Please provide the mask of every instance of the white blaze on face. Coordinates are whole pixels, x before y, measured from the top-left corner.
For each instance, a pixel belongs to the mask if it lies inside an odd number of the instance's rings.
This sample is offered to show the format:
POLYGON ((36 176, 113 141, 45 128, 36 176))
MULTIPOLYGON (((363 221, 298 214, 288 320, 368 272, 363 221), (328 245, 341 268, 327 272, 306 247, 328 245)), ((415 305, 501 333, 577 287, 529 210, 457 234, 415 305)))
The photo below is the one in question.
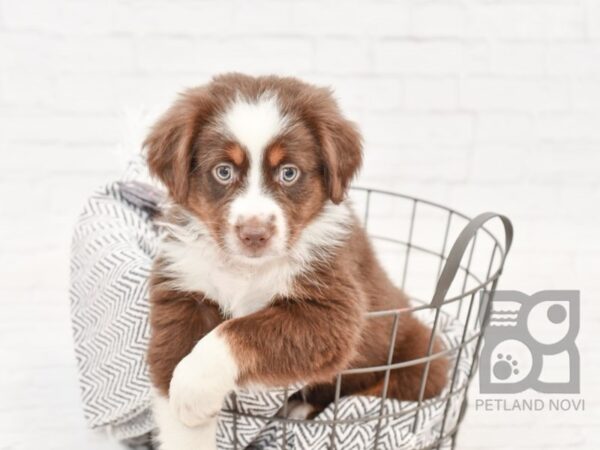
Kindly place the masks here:
POLYGON ((249 169, 246 177, 244 190, 233 201, 230 207, 229 218, 230 232, 227 240, 230 248, 239 250, 240 246, 235 234, 234 227, 244 221, 257 220, 275 223, 275 232, 264 252, 265 256, 273 256, 281 253, 285 248, 287 237, 287 224, 282 210, 266 189, 263 173, 263 164, 266 147, 277 135, 281 133, 286 124, 286 118, 282 115, 277 103, 276 97, 271 95, 264 95, 254 101, 238 98, 222 116, 223 124, 227 131, 247 152, 249 159, 249 169))

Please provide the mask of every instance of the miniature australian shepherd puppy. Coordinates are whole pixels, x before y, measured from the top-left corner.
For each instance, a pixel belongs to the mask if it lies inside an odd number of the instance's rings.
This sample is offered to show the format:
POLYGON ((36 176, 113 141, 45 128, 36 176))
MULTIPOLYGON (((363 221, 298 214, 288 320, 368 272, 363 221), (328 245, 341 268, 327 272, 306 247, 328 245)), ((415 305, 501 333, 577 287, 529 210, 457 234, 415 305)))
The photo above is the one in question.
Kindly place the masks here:
MULTIPOLYGON (((158 440, 163 450, 215 449, 215 419, 227 394, 241 387, 267 388, 303 383, 301 414, 316 414, 334 399, 334 376, 343 369, 387 364, 392 319, 366 319, 365 312, 408 307, 408 298, 394 286, 378 262, 365 233, 346 198, 348 187, 362 160, 361 137, 354 124, 343 117, 330 91, 291 78, 259 77, 229 74, 214 78, 208 85, 187 90, 154 126, 145 143, 150 171, 165 184, 171 201, 162 218, 167 231, 156 260, 151 281, 151 339, 148 356, 155 393, 154 414, 159 429, 158 440)), ((431 331, 408 313, 401 314, 393 357, 395 363, 426 356, 431 331)), ((424 364, 392 370, 387 395, 391 398, 410 400, 418 399, 424 364)), ((341 395, 382 395, 384 372, 343 376, 341 395)), ((431 363, 424 393, 425 399, 439 394, 446 382, 447 360, 438 358, 431 363)), ((433 351, 441 350, 437 341, 433 351)))

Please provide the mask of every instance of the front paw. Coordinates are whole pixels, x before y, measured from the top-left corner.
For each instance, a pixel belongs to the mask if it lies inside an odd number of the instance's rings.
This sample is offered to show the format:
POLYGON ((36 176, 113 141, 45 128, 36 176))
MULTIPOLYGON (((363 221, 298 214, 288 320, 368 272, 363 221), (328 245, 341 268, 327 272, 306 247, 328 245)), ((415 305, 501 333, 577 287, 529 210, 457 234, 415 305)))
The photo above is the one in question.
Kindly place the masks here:
POLYGON ((202 368, 197 365, 201 362, 195 360, 195 356, 189 355, 179 363, 174 372, 169 391, 169 399, 171 407, 182 423, 189 427, 194 427, 200 425, 217 414, 221 407, 224 397, 215 389, 209 389, 209 386, 213 384, 206 376, 202 376, 202 368))
POLYGON ((237 373, 237 365, 232 357, 228 345, 222 337, 217 334, 215 330, 203 338, 189 355, 182 359, 175 369, 171 382, 169 392, 169 399, 171 407, 176 415, 182 423, 189 427, 197 427, 218 414, 228 393, 235 388, 235 381, 237 373))

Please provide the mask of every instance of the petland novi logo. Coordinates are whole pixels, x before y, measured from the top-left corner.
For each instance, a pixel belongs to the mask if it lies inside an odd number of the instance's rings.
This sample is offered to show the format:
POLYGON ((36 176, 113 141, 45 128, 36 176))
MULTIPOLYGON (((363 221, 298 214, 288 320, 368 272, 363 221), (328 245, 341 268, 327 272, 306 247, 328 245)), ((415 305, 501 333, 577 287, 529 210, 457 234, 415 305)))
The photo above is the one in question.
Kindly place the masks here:
MULTIPOLYGON (((566 290, 561 291, 542 291, 530 296, 518 291, 497 291, 489 308, 490 314, 488 327, 484 335, 484 343, 481 354, 479 376, 481 394, 515 394, 530 390, 545 394, 580 394, 580 356, 575 342, 580 326, 580 291, 566 290)), ((584 410, 584 401, 568 398, 553 398, 547 403, 543 399, 509 399, 476 400, 476 409, 509 410, 521 409, 534 410, 553 409, 560 410, 584 410)), ((487 292, 482 294, 482 306, 487 305, 490 296, 487 292)))

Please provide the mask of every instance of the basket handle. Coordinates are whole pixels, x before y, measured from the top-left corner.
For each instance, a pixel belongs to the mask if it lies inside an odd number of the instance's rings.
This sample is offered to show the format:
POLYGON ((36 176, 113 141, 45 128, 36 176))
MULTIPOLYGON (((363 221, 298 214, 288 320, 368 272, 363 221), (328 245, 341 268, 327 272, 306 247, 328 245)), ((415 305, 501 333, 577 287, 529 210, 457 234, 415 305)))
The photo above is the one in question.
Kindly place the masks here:
POLYGON ((470 221, 461 232, 453 245, 443 269, 439 277, 435 291, 431 303, 431 307, 440 307, 442 304, 458 270, 461 261, 464 255, 468 245, 479 229, 488 221, 494 218, 500 219, 503 225, 505 233, 505 248, 501 265, 499 271, 502 270, 506 256, 510 249, 513 238, 513 227, 511 221, 505 216, 491 212, 487 212, 479 215, 470 221))

